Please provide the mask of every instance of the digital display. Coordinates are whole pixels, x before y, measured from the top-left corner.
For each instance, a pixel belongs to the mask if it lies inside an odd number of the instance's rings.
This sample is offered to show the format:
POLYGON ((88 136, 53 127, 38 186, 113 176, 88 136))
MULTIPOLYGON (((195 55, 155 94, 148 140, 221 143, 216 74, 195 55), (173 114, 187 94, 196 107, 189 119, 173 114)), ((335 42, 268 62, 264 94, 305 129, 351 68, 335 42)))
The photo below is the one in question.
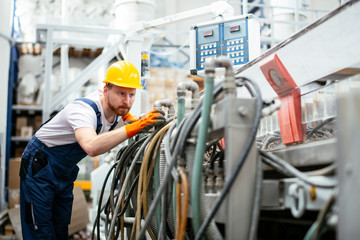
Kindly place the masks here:
POLYGON ((240 31, 240 26, 238 25, 236 26, 234 26, 230 27, 230 32, 235 32, 240 31))
POLYGON ((204 37, 214 36, 213 35, 213 31, 212 30, 204 32, 204 37))

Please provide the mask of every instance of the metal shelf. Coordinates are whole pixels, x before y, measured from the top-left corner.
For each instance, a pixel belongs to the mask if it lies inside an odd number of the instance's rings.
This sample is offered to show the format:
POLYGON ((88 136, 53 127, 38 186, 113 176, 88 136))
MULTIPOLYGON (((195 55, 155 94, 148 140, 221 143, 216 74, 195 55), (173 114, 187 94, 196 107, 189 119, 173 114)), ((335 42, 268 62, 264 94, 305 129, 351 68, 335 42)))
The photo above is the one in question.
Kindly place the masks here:
POLYGON ((32 137, 24 137, 16 136, 12 136, 11 139, 11 141, 16 142, 29 142, 31 138, 32 137))
POLYGON ((13 105, 12 108, 14 110, 18 110, 33 111, 42 111, 42 106, 38 105, 13 105))

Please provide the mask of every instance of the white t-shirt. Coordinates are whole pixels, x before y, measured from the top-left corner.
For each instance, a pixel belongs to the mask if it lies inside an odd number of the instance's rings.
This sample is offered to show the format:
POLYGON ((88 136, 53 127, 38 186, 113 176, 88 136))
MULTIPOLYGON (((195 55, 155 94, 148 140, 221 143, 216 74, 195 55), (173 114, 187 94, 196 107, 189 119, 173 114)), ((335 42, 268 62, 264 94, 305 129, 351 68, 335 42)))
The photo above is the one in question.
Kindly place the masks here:
MULTIPOLYGON (((49 147, 51 147, 73 143, 77 141, 75 137, 75 131, 77 128, 88 127, 92 127, 96 132, 97 123, 97 119, 96 114, 93 108, 88 104, 82 101, 78 100, 79 101, 74 101, 65 106, 56 116, 38 130, 35 135, 38 139, 49 147)), ((95 92, 85 97, 95 102, 101 114, 100 120, 101 118, 102 127, 99 134, 108 131, 114 123, 110 123, 106 121, 100 99, 101 92, 95 92)), ((124 124, 120 116, 118 119, 119 122, 118 126, 123 126, 124 124)))

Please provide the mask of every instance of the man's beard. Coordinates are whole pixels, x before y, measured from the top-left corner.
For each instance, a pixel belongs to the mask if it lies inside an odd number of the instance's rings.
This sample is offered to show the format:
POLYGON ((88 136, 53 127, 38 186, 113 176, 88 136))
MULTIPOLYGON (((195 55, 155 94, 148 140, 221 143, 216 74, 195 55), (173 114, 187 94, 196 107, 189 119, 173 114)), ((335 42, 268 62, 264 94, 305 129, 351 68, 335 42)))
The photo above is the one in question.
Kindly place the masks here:
POLYGON ((125 105, 123 105, 116 107, 109 102, 108 101, 109 108, 119 116, 124 116, 129 112, 130 108, 129 106, 125 105))

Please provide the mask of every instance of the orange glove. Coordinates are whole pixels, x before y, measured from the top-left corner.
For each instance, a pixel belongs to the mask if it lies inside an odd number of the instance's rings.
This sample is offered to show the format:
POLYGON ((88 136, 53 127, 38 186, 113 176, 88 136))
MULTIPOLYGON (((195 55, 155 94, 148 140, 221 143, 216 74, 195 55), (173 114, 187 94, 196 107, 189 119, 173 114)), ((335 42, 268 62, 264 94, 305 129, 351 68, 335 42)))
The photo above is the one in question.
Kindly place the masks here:
POLYGON ((122 116, 122 120, 125 122, 131 123, 135 122, 139 120, 139 118, 133 115, 132 116, 129 112, 124 116, 122 116))
POLYGON ((127 125, 125 125, 125 129, 129 138, 133 137, 134 136, 140 132, 145 132, 149 130, 150 128, 154 126, 163 124, 165 121, 164 115, 165 115, 163 111, 155 109, 145 115, 135 122, 127 125))

